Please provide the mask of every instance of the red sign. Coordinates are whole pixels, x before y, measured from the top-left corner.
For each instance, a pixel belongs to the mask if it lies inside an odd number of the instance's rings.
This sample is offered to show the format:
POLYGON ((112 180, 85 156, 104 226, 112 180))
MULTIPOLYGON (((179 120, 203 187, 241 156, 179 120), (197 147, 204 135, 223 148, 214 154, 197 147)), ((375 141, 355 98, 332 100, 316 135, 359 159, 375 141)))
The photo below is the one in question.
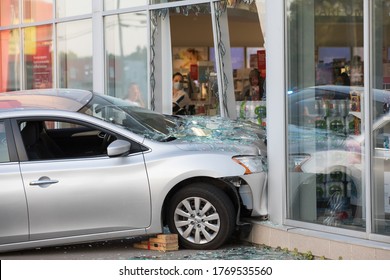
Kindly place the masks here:
POLYGON ((190 76, 192 80, 198 80, 198 65, 196 64, 191 64, 190 67, 190 76))
POLYGON ((257 52, 258 66, 259 72, 260 70, 260 74, 264 79, 266 76, 266 54, 265 50, 258 50, 257 52))
POLYGON ((50 44, 46 44, 38 45, 37 43, 37 49, 36 54, 32 56, 33 68, 33 88, 52 88, 52 61, 51 57, 50 44))

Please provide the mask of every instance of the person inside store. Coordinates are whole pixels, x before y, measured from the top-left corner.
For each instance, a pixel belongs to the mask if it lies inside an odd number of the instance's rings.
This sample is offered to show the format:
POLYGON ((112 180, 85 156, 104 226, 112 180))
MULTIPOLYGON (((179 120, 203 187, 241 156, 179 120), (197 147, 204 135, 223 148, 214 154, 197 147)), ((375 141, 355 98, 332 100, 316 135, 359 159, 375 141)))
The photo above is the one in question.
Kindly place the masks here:
POLYGON ((143 107, 145 107, 145 104, 142 98, 142 95, 139 87, 138 84, 134 83, 131 83, 128 88, 128 94, 125 100, 129 101, 131 103, 136 106, 143 107))
POLYGON ((184 115, 188 114, 188 109, 191 101, 187 93, 184 91, 183 86, 183 76, 180 72, 176 72, 173 76, 172 81, 173 86, 172 95, 172 111, 174 115, 184 115))
POLYGON ((245 87, 244 88, 242 92, 242 100, 251 101, 259 101, 263 100, 264 96, 264 88, 263 86, 264 80, 261 76, 259 70, 255 68, 255 69, 251 70, 249 74, 249 85, 245 87))

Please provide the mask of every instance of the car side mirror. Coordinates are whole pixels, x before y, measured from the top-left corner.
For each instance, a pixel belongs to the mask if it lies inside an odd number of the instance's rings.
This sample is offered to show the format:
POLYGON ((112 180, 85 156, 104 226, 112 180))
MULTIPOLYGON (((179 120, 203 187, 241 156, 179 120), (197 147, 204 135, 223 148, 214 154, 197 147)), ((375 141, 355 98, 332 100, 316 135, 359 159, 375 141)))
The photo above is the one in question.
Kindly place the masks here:
POLYGON ((130 142, 123 140, 114 140, 107 148, 107 155, 110 157, 115 157, 124 156, 128 154, 130 150, 131 144, 130 142))

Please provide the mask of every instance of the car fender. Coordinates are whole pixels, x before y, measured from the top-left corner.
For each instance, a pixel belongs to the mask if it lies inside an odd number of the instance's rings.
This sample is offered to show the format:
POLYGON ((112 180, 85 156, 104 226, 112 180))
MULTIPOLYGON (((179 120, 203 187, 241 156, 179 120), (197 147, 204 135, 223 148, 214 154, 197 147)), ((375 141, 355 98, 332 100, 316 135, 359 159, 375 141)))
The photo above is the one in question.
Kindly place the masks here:
POLYGON ((176 154, 170 153, 163 157, 161 153, 154 153, 152 152, 144 154, 146 167, 149 179, 152 207, 151 211, 152 215, 151 220, 151 224, 154 231, 160 229, 161 231, 161 223, 162 219, 161 215, 164 202, 169 192, 177 185, 184 181, 202 177, 217 179, 225 177, 240 176, 244 174, 245 170, 244 168, 232 160, 232 154, 219 154, 207 152, 201 152, 193 153, 180 151, 176 154), (181 164, 184 160, 187 164, 181 164))

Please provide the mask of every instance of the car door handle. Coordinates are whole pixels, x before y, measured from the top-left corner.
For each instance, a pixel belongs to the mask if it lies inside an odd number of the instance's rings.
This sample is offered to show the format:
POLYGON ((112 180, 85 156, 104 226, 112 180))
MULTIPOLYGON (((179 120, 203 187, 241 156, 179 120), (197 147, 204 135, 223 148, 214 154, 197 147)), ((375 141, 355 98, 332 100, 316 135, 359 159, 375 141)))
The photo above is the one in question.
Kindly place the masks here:
POLYGON ((41 186, 46 186, 60 182, 57 180, 53 180, 45 176, 40 178, 36 181, 31 181, 29 184, 32 186, 38 185, 41 186))

